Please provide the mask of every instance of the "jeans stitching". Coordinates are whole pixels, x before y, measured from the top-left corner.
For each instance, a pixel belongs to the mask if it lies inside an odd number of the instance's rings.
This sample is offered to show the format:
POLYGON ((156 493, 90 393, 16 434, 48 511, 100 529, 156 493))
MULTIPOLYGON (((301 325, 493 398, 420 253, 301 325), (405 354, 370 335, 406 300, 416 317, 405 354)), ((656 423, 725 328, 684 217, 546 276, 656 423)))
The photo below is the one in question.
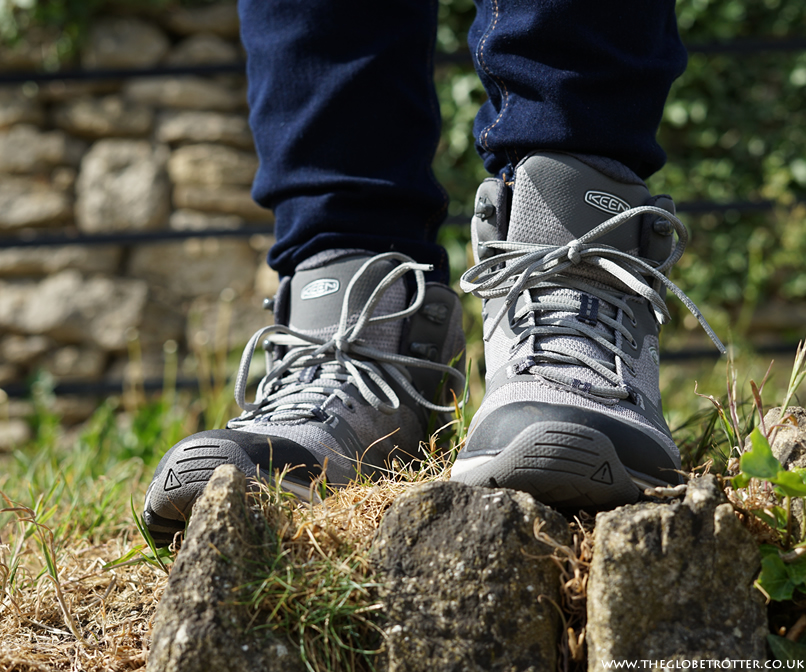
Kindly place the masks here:
POLYGON ((494 19, 481 41, 478 51, 478 59, 479 63, 486 73, 496 84, 502 94, 503 103, 500 111, 493 123, 488 126, 480 133, 479 140, 484 148, 491 151, 487 141, 490 131, 500 122, 505 111, 508 105, 508 90, 504 82, 493 74, 487 65, 484 59, 484 49, 488 39, 495 29, 500 18, 498 0, 494 0, 493 7, 494 19))

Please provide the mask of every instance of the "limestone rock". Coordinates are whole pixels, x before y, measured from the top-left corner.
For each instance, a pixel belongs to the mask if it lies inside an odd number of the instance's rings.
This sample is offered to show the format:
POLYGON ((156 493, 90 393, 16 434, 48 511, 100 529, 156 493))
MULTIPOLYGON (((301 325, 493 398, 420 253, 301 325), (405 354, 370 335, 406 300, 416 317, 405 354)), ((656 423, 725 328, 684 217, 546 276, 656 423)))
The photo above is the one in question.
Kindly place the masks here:
POLYGON ((238 49, 231 43, 212 33, 199 33, 182 41, 174 48, 166 59, 168 64, 176 66, 185 65, 222 64, 238 60, 238 49))
POLYGON ((215 186, 227 185, 244 186, 251 186, 258 164, 257 158, 254 154, 219 145, 206 143, 183 146, 173 152, 168 163, 168 170, 172 181, 176 184, 197 184, 215 186))
POLYGON ((18 318, 32 299, 36 291, 37 287, 35 283, 29 281, 15 282, 0 282, 0 331, 18 332, 18 318))
POLYGON ((69 101, 56 109, 53 116, 55 124, 66 131, 75 135, 92 138, 100 138, 112 136, 146 136, 153 126, 154 114, 150 107, 128 103, 119 95, 111 95, 102 98, 86 97, 69 101))
POLYGON ((227 346, 231 349, 241 349, 256 331, 273 323, 273 315, 262 308, 262 298, 257 296, 249 297, 236 297, 231 301, 223 300, 219 297, 206 296, 197 298, 191 303, 188 313, 186 339, 187 343, 211 343, 216 350, 223 345, 215 342, 220 328, 226 329, 227 346))
MULTIPOLYGON (((788 407, 785 421, 779 429, 771 447, 774 455, 786 469, 801 468, 806 467, 806 410, 800 407, 788 407), (795 424, 791 424, 794 419, 795 424)), ((765 415, 764 420, 765 429, 769 430, 781 421, 781 407, 771 408, 765 415)))
POLYGON ((766 658, 767 619, 763 596, 752 584, 761 566, 757 545, 738 520, 712 475, 689 481, 686 498, 669 504, 641 503, 598 514, 596 521, 595 546, 588 588, 588 670, 601 670, 601 660, 721 660, 725 658, 762 660, 766 658))
POLYGON ((53 274, 68 268, 76 269, 86 273, 96 273, 113 274, 119 267, 122 251, 118 246, 92 246, 74 245, 62 247, 24 247, 0 249, 0 277, 40 276, 53 274))
POLYGON ((51 340, 45 337, 39 336, 28 337, 20 335, 13 334, 7 336, 0 341, 0 361, 4 361, 11 364, 26 366, 47 352, 53 345, 51 340))
POLYGON ((44 82, 39 86, 38 99, 44 103, 59 103, 81 98, 119 93, 121 86, 120 82, 116 80, 99 79, 101 80, 81 80, 71 81, 57 80, 50 82, 44 82))
POLYGON ((215 5, 204 7, 176 7, 165 14, 165 22, 169 29, 179 34, 186 35, 197 33, 212 33, 228 39, 239 38, 239 20, 236 5, 232 3, 220 3, 215 5))
POLYGON ((131 276, 144 279, 151 285, 161 287, 178 296, 190 298, 205 294, 218 295, 225 287, 230 287, 238 293, 242 293, 253 284, 258 260, 245 240, 205 238, 201 239, 190 239, 182 242, 138 247, 131 254, 128 271, 131 276))
POLYGON ((158 120, 156 134, 158 140, 167 143, 189 142, 197 143, 212 142, 225 144, 245 149, 251 149, 254 145, 246 116, 242 115, 203 111, 165 111, 158 120))
POLYGON ((33 125, 20 124, 0 133, 0 172, 15 173, 30 173, 47 171, 58 165, 78 165, 85 148, 84 143, 71 138, 61 131, 41 131, 33 125))
POLYGON ((546 557, 551 551, 534 537, 534 523, 537 518, 545 522, 544 531, 565 544, 571 535, 563 517, 521 492, 475 488, 458 483, 437 482, 423 485, 398 498, 387 513, 378 532, 371 556, 380 583, 387 619, 388 672, 412 672, 522 670, 554 672, 561 624, 556 609, 541 594, 559 603, 559 574, 556 565, 546 557))
POLYGON ((42 368, 56 378, 58 382, 75 380, 86 381, 94 381, 101 380, 107 363, 107 353, 96 347, 84 347, 71 345, 55 349, 42 361, 42 368))
POLYGON ((25 39, 19 40, 12 45, 4 44, 0 52, 0 71, 33 71, 40 70, 46 62, 52 63, 57 57, 57 43, 59 36, 57 29, 48 29, 37 26, 32 26, 26 32, 25 39))
POLYGON ((52 171, 50 176, 51 184, 56 188, 63 191, 72 193, 74 190, 77 177, 77 169, 69 166, 58 166, 52 171))
POLYGON ((250 189, 230 186, 208 187, 196 185, 180 185, 175 186, 173 193, 173 203, 178 208, 184 208, 207 212, 225 213, 240 216, 248 222, 273 222, 273 216, 271 211, 261 207, 253 201, 250 189))
MULTIPOLYGON (((87 420, 98 409, 98 405, 97 401, 91 398, 68 395, 60 395, 56 399, 53 405, 53 411, 60 419, 62 425, 73 425, 87 420)), ((74 443, 70 443, 69 446, 71 449, 74 443)))
POLYGON ((16 365, 1 361, 0 359, 0 388, 19 381, 21 375, 19 369, 16 365))
POLYGON ((159 62, 169 49, 169 41, 163 32, 155 26, 133 16, 124 17, 103 17, 94 22, 90 31, 87 42, 82 54, 82 65, 86 68, 141 68, 150 66, 159 62))
POLYGON ((108 139, 97 141, 83 159, 76 187, 77 194, 76 215, 79 228, 86 233, 123 230, 142 230, 160 228, 166 224, 170 206, 169 187, 165 169, 169 151, 165 145, 152 146, 150 142, 143 140, 108 139))
POLYGON ((169 227, 174 230, 181 230, 185 231, 192 230, 197 231, 213 229, 236 229, 244 225, 244 220, 236 215, 229 215, 213 214, 184 209, 180 209, 173 212, 169 220, 169 227))
POLYGON ((0 179, 0 229, 14 230, 27 227, 55 226, 73 218, 73 206, 71 197, 60 189, 55 187, 47 179, 23 178, 6 178, 0 179))
POLYGON ((219 82, 194 76, 181 76, 179 77, 169 77, 134 79, 128 82, 124 88, 124 94, 128 99, 140 104, 166 108, 193 109, 229 112, 246 107, 245 90, 240 88, 235 90, 219 82))
POLYGON ((32 96, 26 95, 25 90, 21 87, 0 86, 0 129, 20 123, 37 125, 43 123, 44 115, 41 104, 32 96))
POLYGON ((6 420, 0 419, 0 452, 6 452, 23 445, 32 439, 32 432, 30 427, 26 421, 19 419, 10 419, 6 420))
MULTIPOLYGON (((156 353, 162 365, 162 361, 165 342, 169 340, 180 341, 184 332, 186 320, 184 307, 178 306, 178 302, 174 296, 155 296, 160 294, 156 289, 152 289, 151 294, 143 312, 143 316, 138 329, 138 336, 144 356, 152 353, 156 353)), ((160 369, 160 378, 163 373, 160 369)))
POLYGON ((274 543, 263 515, 250 509, 245 500, 246 478, 233 465, 222 465, 216 469, 202 496, 195 505, 185 541, 172 569, 168 585, 157 609, 147 668, 148 672, 211 672, 218 669, 233 672, 295 672, 303 668, 291 645, 268 631, 249 629, 249 617, 244 586, 250 578, 248 571, 249 565, 260 561, 259 547, 274 543))
POLYGON ((35 412, 35 407, 32 401, 24 399, 9 398, 3 405, 3 416, 12 419, 24 419, 32 416, 35 412))
POLYGON ((146 283, 132 279, 96 277, 86 279, 76 270, 66 270, 47 278, 30 290, 28 297, 12 324, 22 333, 47 335, 59 341, 67 343, 91 343, 104 350, 119 351, 126 349, 126 331, 139 325, 142 320, 148 292, 146 283))

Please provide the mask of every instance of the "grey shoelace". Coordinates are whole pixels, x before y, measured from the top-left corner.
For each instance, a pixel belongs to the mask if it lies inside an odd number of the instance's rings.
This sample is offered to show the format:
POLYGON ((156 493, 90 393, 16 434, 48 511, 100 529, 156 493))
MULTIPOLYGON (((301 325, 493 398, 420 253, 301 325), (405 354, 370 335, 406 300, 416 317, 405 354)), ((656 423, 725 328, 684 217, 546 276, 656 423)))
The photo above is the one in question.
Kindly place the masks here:
POLYGON ((573 365, 588 367, 614 386, 593 385, 585 391, 591 395, 614 400, 629 398, 631 394, 617 374, 616 357, 629 367, 631 359, 619 344, 628 344, 634 349, 638 348, 627 328, 617 318, 617 310, 634 322, 634 311, 622 298, 626 292, 602 287, 617 284, 648 301, 659 324, 664 324, 671 318, 660 291, 662 285, 677 296, 697 319, 722 354, 727 351, 696 306, 666 275, 682 255, 688 240, 688 232, 680 220, 666 210, 652 206, 639 206, 614 216, 582 236, 564 245, 546 245, 501 241, 479 243, 500 253, 468 269, 461 278, 462 289, 483 299, 506 297, 504 304, 492 320, 485 324, 484 340, 488 342, 499 323, 523 293, 528 302, 515 313, 513 323, 529 316, 533 325, 521 333, 516 346, 532 336, 538 339, 555 336, 578 337, 592 340, 613 359, 594 358, 559 342, 549 346, 536 346, 529 367, 537 374, 566 386, 574 386, 574 379, 561 373, 557 367, 538 366, 540 363, 573 365), (667 259, 659 265, 654 265, 640 258, 612 247, 594 243, 597 239, 635 217, 647 213, 657 215, 668 221, 678 235, 677 243, 667 259), (552 312, 579 313, 583 294, 595 297, 613 308, 599 311, 597 320, 609 328, 610 335, 577 319, 547 318, 541 314, 552 312), (581 292, 579 299, 572 299, 556 290, 571 289, 581 292), (591 282, 577 273, 583 269, 592 272, 596 280, 591 282))
POLYGON ((419 310, 425 297, 425 271, 433 270, 430 265, 418 264, 400 253, 385 253, 368 259, 352 278, 345 291, 339 323, 333 337, 327 340, 311 336, 282 325, 274 325, 261 329, 252 336, 243 353, 235 385, 235 400, 245 413, 229 424, 234 427, 250 422, 257 416, 268 422, 294 422, 312 418, 323 419, 321 408, 337 398, 348 408, 354 407, 348 384, 352 384, 364 401, 378 411, 389 414, 393 413, 400 407, 400 400, 388 380, 394 380, 415 402, 429 410, 441 413, 451 413, 454 407, 436 405, 423 397, 412 385, 405 367, 418 367, 432 369, 454 377, 464 389, 464 375, 451 366, 379 350, 363 342, 362 333, 371 325, 408 318, 419 310), (385 292, 407 272, 414 272, 417 293, 410 307, 397 312, 373 317, 373 313, 385 292), (254 403, 245 399, 249 369, 255 349, 264 340, 271 344, 289 347, 288 353, 275 363, 266 351, 266 374, 259 384, 254 403), (349 310, 353 289, 361 277, 370 267, 384 260, 396 260, 401 262, 379 282, 365 305, 356 313, 349 310), (381 394, 377 394, 369 384, 369 380, 381 394))

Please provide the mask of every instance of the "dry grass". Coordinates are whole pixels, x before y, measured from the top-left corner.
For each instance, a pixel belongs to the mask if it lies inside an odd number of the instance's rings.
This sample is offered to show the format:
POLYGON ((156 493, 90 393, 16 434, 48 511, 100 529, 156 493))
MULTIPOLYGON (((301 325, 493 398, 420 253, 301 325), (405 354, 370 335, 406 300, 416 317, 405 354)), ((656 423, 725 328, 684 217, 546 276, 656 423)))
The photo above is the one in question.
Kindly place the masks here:
POLYGON ((145 563, 105 569, 106 564, 124 555, 130 545, 128 538, 113 539, 100 546, 91 546, 80 541, 66 549, 61 555, 56 567, 56 578, 50 580, 35 536, 30 536, 20 548, 19 563, 14 577, 8 563, 13 552, 7 543, 0 551, 0 577, 3 589, 0 595, 0 672, 33 672, 57 670, 120 671, 145 668, 152 616, 167 582, 167 576, 145 563))
MULTIPOLYGON (((14 508, 7 502, 6 514, 0 513, 0 672, 46 670, 116 671, 145 669, 153 616, 167 581, 167 574, 146 561, 108 566, 142 544, 133 525, 122 530, 118 519, 115 537, 95 546, 79 534, 52 540, 49 529, 57 529, 59 512, 14 508)), ((324 576, 359 587, 350 596, 357 635, 381 644, 376 612, 381 608, 370 589, 372 578, 367 558, 369 547, 386 511, 397 497, 419 483, 448 479, 452 453, 442 454, 433 442, 429 448, 431 457, 417 467, 395 464, 380 482, 361 482, 330 494, 320 505, 302 505, 267 491, 256 495, 281 544, 284 568, 293 567, 296 585, 291 593, 255 593, 255 626, 293 628, 294 617, 329 591, 317 592, 324 576)), ((535 536, 553 549, 553 558, 560 569, 563 631, 559 669, 563 672, 584 668, 587 583, 593 551, 593 517, 581 515, 572 524, 572 542, 561 546, 536 528, 535 536)), ((741 520, 760 543, 772 543, 778 534, 751 512, 775 502, 770 486, 756 481, 737 493, 726 478, 722 483, 741 520)), ((364 661, 349 667, 328 649, 312 658, 313 669, 368 669, 364 661)), ((734 395, 724 410, 734 456, 727 468, 734 467, 740 442, 734 395)), ((328 637, 326 633, 313 627, 304 634, 312 651, 328 637)))

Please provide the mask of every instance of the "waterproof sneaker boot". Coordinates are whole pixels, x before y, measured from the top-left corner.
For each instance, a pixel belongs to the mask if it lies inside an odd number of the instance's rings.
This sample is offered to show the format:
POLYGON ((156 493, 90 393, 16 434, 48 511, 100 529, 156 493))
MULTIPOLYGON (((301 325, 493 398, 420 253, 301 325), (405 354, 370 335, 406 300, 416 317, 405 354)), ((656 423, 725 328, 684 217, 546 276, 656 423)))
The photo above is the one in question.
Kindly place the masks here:
POLYGON ((235 398, 244 413, 221 430, 205 431, 186 438, 169 450, 159 464, 145 498, 144 519, 157 544, 169 544, 176 532, 182 530, 194 504, 216 467, 229 462, 249 476, 269 480, 285 469, 281 486, 306 500, 316 499, 316 483, 325 477, 328 486, 344 486, 359 474, 376 475, 387 469, 395 456, 408 463, 420 456, 431 414, 449 414, 454 410, 451 391, 460 399, 464 388, 463 363, 464 340, 459 299, 447 286, 425 281, 424 272, 432 269, 398 253, 378 254, 353 250, 334 250, 314 256, 282 282, 274 302, 275 324, 254 334, 244 352, 235 386, 235 398), (260 381, 254 402, 246 401, 247 378, 253 353, 262 344, 267 353, 267 375, 260 381))
POLYGON ((696 316, 722 352, 724 348, 691 302, 666 276, 683 252, 688 236, 669 196, 652 197, 643 182, 622 164, 595 157, 578 157, 556 153, 537 153, 526 158, 516 168, 512 192, 500 179, 486 179, 478 191, 472 233, 476 265, 462 276, 462 288, 482 298, 486 364, 486 394, 470 426, 467 440, 452 469, 452 480, 479 486, 512 488, 528 492, 542 502, 562 508, 609 508, 636 501, 645 488, 679 482, 680 457, 662 413, 659 379, 658 334, 669 315, 664 299, 666 288, 679 297, 696 316))

